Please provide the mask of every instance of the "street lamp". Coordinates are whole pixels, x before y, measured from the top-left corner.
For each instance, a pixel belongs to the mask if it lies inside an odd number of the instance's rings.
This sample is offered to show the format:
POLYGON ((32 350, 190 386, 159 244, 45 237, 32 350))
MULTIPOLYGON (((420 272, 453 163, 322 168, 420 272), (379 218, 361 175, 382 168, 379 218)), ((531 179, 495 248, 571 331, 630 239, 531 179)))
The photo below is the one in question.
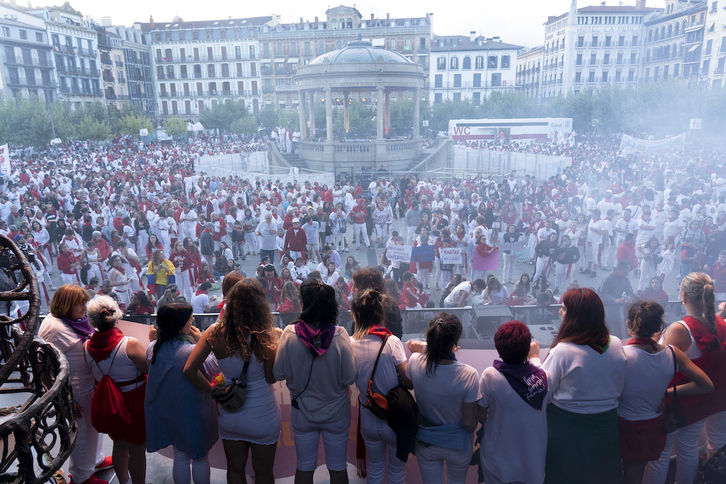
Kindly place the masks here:
POLYGON ((59 84, 54 81, 49 84, 45 86, 46 94, 48 105, 51 123, 52 133, 52 140, 56 139, 56 135, 55 132, 53 115, 52 106, 53 99, 52 92, 59 89, 59 84), (50 95, 48 90, 51 90, 50 95))

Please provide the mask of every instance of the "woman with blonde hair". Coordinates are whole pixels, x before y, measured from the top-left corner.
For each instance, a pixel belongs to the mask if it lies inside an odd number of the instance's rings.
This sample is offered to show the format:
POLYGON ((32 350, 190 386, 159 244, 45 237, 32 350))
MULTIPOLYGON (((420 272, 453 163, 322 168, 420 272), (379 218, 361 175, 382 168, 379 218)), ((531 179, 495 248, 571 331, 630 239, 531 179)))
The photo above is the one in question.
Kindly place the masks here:
MULTIPOLYGON (((715 301, 713 280, 704 273, 695 272, 685 275, 680 284, 680 299, 686 310, 686 316, 669 326, 663 337, 663 343, 679 349, 712 380, 715 390, 714 394, 678 397, 687 425, 667 435, 665 447, 659 459, 650 462, 646 468, 643 483, 650 484, 661 484, 665 482, 671 451, 675 447, 677 463, 676 483, 692 483, 696 478, 699 463, 698 436, 706 425, 709 451, 714 453, 726 444, 726 374, 726 322, 715 313, 715 301)), ((686 383, 691 380, 679 374, 676 383, 686 383)))
POLYGON ((49 315, 45 317, 37 334, 47 342, 56 346, 66 357, 70 366, 69 376, 75 404, 78 429, 75 444, 70 456, 69 472, 72 476, 71 483, 80 484, 107 484, 107 482, 97 478, 93 475, 97 461, 103 461, 104 465, 110 467, 110 459, 97 454, 99 439, 98 433, 91 424, 90 412, 95 383, 94 376, 86 363, 83 346, 94 332, 88 321, 86 314, 86 304, 90 299, 89 293, 77 284, 64 284, 57 289, 52 298, 49 310, 49 315))
POLYGON ((277 345, 277 333, 273 325, 273 319, 261 285, 255 279, 246 279, 237 283, 225 297, 225 310, 220 319, 204 332, 185 365, 184 373, 197 388, 209 393, 213 387, 201 371, 202 366, 210 353, 214 353, 227 385, 242 374, 246 363, 246 398, 243 406, 235 411, 227 411, 220 406, 218 423, 227 460, 227 482, 234 484, 246 482, 245 470, 250 450, 256 483, 269 484, 274 482, 273 466, 281 425, 281 412, 276 402, 272 384, 276 382, 272 371, 277 345))
POLYGON ((378 289, 366 289, 357 293, 352 302, 351 313, 355 322, 355 331, 351 338, 356 366, 356 383, 360 393, 359 432, 365 444, 367 479, 368 484, 379 483, 383 481, 386 468, 386 456, 388 452, 388 482, 392 484, 405 483, 405 460, 399 459, 398 455, 407 455, 411 449, 401 449, 402 453, 397 452, 397 437, 387 422, 374 415, 365 405, 366 395, 373 368, 380 352, 380 357, 373 380, 371 390, 382 395, 399 385, 399 377, 410 390, 413 386, 406 376, 407 360, 402 342, 385 327, 386 312, 384 307, 385 297, 378 289))
POLYGON ((107 374, 116 382, 122 394, 124 403, 132 422, 108 433, 113 442, 113 466, 120 484, 126 484, 130 478, 133 484, 141 484, 145 483, 146 459, 146 436, 144 403, 146 391, 146 350, 138 339, 125 336, 117 324, 123 314, 115 300, 107 296, 100 296, 90 301, 87 306, 88 322, 97 329, 85 346, 84 356, 97 383, 107 374))

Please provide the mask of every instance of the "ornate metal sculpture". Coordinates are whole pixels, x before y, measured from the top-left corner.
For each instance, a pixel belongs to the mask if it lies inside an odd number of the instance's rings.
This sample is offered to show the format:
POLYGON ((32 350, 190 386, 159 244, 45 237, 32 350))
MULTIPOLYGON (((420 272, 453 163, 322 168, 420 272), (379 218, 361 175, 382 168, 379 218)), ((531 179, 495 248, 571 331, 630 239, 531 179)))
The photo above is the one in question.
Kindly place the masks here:
POLYGON ((49 482, 62 463, 67 460, 73 448, 77 433, 77 424, 69 377, 69 364, 65 357, 54 346, 35 336, 39 325, 39 298, 34 273, 24 253, 7 237, 0 235, 0 259, 9 253, 10 266, 3 274, 21 274, 22 279, 16 287, 0 293, 0 302, 28 301, 28 310, 16 319, 0 315, 0 405, 5 405, 0 411, 0 483, 42 483, 49 482))

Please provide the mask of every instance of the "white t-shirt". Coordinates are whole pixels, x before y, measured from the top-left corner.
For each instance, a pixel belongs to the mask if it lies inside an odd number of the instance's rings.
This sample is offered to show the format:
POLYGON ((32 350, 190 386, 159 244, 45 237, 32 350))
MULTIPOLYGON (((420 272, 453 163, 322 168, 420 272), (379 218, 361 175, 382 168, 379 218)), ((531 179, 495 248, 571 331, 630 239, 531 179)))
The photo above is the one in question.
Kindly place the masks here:
POLYGON ((473 289, 471 281, 464 281, 455 287, 449 295, 445 299, 444 303, 451 305, 458 305, 460 300, 462 291, 463 291, 470 295, 473 289))
MULTIPOLYGON (((488 408, 488 416, 484 426, 484 435, 480 449, 481 461, 487 471, 497 477, 502 482, 520 482, 530 484, 541 484, 545 476, 545 463, 547 443, 547 428, 546 405, 551 402, 552 392, 548 391, 543 402, 541 410, 537 410, 528 404, 514 391, 504 375, 493 367, 484 369, 479 384, 480 397, 478 405, 483 408, 488 408), (512 462, 527 463, 524 465, 512 465, 512 462)), ((548 374, 548 388, 552 385, 548 374)))
POLYGON ((200 313, 204 313, 204 307, 209 305, 210 298, 207 294, 202 293, 197 295, 193 296, 191 300, 191 304, 193 308, 193 311, 195 314, 200 313))
POLYGON ((627 361, 623 391, 619 398, 618 415, 627 420, 646 420, 656 418, 660 413, 656 410, 661 406, 664 394, 674 374, 673 352, 667 348, 656 353, 649 353, 634 346, 625 346, 624 351, 627 361))
POLYGON ((437 366, 433 374, 426 373, 426 356, 416 353, 410 357, 407 370, 407 374, 413 383, 416 399, 421 415, 435 425, 441 425, 457 423, 462 421, 462 404, 477 402, 479 398, 479 377, 475 369, 468 365, 456 361, 452 364, 437 366))
POLYGON ((626 359, 622 343, 616 336, 610 336, 610 344, 605 352, 601 354, 588 346, 566 343, 560 343, 550 350, 549 354, 542 366, 549 374, 552 380, 553 402, 559 408, 576 414, 598 414, 618 408, 618 398, 621 394, 624 386, 626 359))
MULTIPOLYGON (((395 368, 407 360, 402 342, 396 336, 390 335, 387 341, 379 362, 374 379, 372 390, 384 395, 390 390, 398 385, 398 376, 395 368)), ((374 364, 381 346, 382 341, 380 337, 375 335, 365 335, 361 341, 351 338, 356 366, 356 381, 360 394, 360 400, 365 402, 368 385, 374 364)))

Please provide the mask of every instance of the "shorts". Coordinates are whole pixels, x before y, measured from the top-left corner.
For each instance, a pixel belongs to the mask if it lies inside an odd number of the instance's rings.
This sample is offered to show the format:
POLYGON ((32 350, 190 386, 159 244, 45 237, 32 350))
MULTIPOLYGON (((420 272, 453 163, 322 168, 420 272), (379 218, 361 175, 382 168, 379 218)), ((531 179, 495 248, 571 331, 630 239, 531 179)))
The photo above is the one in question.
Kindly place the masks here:
POLYGON ((146 381, 136 388, 122 393, 124 403, 128 412, 131 416, 131 423, 123 428, 109 433, 109 437, 114 441, 121 441, 125 440, 134 445, 140 445, 146 443, 145 414, 144 407, 146 388, 146 381))
POLYGON ((306 249, 309 251, 319 251, 320 247, 320 244, 318 243, 309 243, 306 245, 306 249))

